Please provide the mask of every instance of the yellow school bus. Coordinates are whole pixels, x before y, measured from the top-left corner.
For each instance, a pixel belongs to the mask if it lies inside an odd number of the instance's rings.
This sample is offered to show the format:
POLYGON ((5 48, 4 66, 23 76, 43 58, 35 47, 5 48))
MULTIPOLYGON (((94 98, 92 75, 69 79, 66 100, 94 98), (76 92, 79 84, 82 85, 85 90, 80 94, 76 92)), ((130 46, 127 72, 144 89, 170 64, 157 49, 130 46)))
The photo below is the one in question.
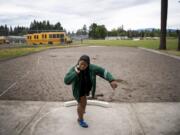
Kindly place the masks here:
POLYGON ((66 34, 65 32, 41 32, 43 33, 38 33, 28 34, 26 39, 27 43, 27 44, 31 45, 44 44, 64 44, 69 42, 69 40, 71 40, 66 34))

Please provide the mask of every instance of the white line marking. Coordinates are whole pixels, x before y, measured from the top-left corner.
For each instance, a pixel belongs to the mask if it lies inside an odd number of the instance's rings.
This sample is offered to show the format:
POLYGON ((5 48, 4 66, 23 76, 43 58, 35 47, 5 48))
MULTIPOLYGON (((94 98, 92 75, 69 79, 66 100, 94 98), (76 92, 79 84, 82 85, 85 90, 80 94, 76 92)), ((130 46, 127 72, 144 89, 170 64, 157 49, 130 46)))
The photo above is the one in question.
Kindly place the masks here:
POLYGON ((18 83, 16 82, 14 83, 4 91, 0 94, 0 97, 3 95, 10 89, 18 83))
POLYGON ((103 46, 87 46, 90 47, 105 47, 103 46))
MULTIPOLYGON (((0 97, 4 95, 5 93, 9 91, 9 89, 10 89, 14 86, 18 84, 18 82, 15 82, 11 85, 5 90, 0 94, 0 97)), ((27 71, 20 79, 22 79, 27 76, 30 72, 31 71, 27 71)))
POLYGON ((38 55, 37 65, 39 65, 40 59, 40 57, 38 55))
POLYGON ((30 135, 33 135, 35 128, 40 121, 46 117, 51 113, 55 112, 62 109, 63 108, 55 108, 57 109, 53 109, 53 110, 46 113, 34 122, 33 123, 33 124, 30 131, 31 131, 30 135))
MULTIPOLYGON (((8 92, 8 90, 12 88, 14 85, 18 84, 17 80, 16 82, 15 82, 11 85, 9 86, 11 87, 9 87, 0 94, 0 98, 2 96, 7 92, 8 92)), ((32 71, 27 71, 20 79, 20 80, 27 76, 30 72, 31 72, 36 68, 32 69, 32 71)), ((37 66, 39 64, 40 58, 38 55, 37 66)))

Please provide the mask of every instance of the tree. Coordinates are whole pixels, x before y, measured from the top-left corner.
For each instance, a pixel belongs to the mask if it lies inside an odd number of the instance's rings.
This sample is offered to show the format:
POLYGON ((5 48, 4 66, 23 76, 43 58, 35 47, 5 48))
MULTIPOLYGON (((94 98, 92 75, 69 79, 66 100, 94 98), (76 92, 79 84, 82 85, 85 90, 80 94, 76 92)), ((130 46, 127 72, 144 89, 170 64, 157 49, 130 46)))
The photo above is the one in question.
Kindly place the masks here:
POLYGON ((105 38, 107 34, 107 30, 105 26, 106 25, 98 25, 95 23, 91 24, 91 26, 89 28, 89 37, 95 39, 104 39, 105 38))
POLYGON ((141 31, 140 33, 140 37, 143 38, 144 38, 144 31, 141 31))
POLYGON ((31 31, 29 33, 39 32, 43 32, 56 31, 62 31, 63 29, 63 27, 62 27, 60 22, 57 22, 55 25, 51 24, 50 24, 49 20, 45 21, 39 22, 35 20, 32 22, 31 22, 29 31, 31 31))
POLYGON ((92 38, 96 38, 96 29, 97 25, 98 24, 94 23, 90 25, 89 30, 89 37, 92 38))
POLYGON ((160 44, 159 49, 166 50, 166 33, 167 19, 168 4, 168 0, 161 0, 161 29, 160 40, 160 44))
POLYGON ((28 28, 20 26, 17 26, 14 28, 13 35, 15 35, 21 36, 27 34, 28 28))
POLYGON ((9 35, 13 35, 13 30, 11 26, 10 25, 9 35))
POLYGON ((87 35, 88 34, 86 25, 84 24, 82 28, 77 30, 76 33, 76 35, 87 35))
POLYGON ((5 36, 8 36, 9 34, 9 29, 5 23, 5 36))
POLYGON ((83 35, 83 30, 82 29, 78 29, 76 32, 76 35, 83 35))
POLYGON ((60 23, 61 22, 57 22, 54 27, 55 30, 61 30, 59 31, 63 30, 63 28, 60 23))
POLYGON ((4 34, 4 26, 1 25, 0 28, 0 36, 3 36, 4 34))
POLYGON ((48 30, 52 28, 51 27, 49 20, 48 19, 46 27, 48 30))
POLYGON ((127 33, 128 38, 132 38, 133 37, 133 33, 132 30, 128 30, 127 33))
POLYGON ((118 32, 114 27, 111 31, 111 35, 109 36, 118 36, 118 32))
POLYGON ((98 25, 96 28, 96 35, 97 37, 95 38, 101 39, 105 39, 107 32, 107 28, 106 30, 105 25, 98 25))
POLYGON ((87 35, 87 27, 84 23, 83 29, 82 27, 83 35, 87 35))
POLYGON ((124 28, 124 26, 123 25, 117 28, 117 35, 120 36, 124 36, 124 31, 125 33, 124 28))

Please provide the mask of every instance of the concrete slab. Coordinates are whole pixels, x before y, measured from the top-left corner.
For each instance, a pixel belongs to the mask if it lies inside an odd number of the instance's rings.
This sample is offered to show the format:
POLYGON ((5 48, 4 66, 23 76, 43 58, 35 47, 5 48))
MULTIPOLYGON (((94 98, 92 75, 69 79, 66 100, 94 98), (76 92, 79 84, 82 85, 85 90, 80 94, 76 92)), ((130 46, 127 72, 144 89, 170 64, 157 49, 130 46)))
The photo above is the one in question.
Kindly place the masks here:
POLYGON ((141 126, 144 131, 146 135, 180 135, 180 103, 133 103, 132 106, 133 109, 135 114, 136 114, 138 119, 141 124, 141 126))
POLYGON ((15 101, 0 101, 0 134, 5 135, 10 135, 14 134, 23 135, 80 135, 84 134, 89 135, 101 135, 99 134, 108 135, 179 135, 180 131, 180 103, 116 103, 111 103, 111 108, 106 108, 98 106, 88 105, 86 110, 85 119, 89 125, 89 128, 85 129, 80 127, 77 123, 77 119, 76 106, 69 107, 65 107, 62 102, 41 102, 31 101, 27 102, 15 101))
POLYGON ((19 135, 24 128, 26 128, 26 127, 36 115, 41 108, 41 106, 45 103, 41 102, 37 102, 35 103, 31 102, 13 101, 0 101, 0 135, 19 135))

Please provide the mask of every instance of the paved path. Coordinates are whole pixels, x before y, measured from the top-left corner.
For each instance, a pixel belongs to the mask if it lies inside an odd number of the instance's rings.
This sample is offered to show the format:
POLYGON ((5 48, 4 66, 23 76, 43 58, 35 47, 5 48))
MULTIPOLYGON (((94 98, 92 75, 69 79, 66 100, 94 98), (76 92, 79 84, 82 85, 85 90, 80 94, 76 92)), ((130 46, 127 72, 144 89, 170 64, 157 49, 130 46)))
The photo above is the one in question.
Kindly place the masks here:
POLYGON ((180 61, 170 57, 145 51, 141 49, 124 47, 75 47, 77 48, 52 49, 42 52, 6 61, 0 62, 0 99, 7 100, 16 100, 61 101, 67 101, 73 99, 71 90, 71 86, 66 86, 63 81, 65 74, 71 66, 75 65, 79 57, 83 54, 88 54, 91 58, 92 63, 100 65, 110 71, 116 78, 120 78, 126 80, 129 84, 120 84, 114 93, 113 92, 109 84, 101 78, 97 77, 97 94, 103 93, 104 97, 99 97, 99 100, 123 102, 142 102, 146 101, 155 102, 163 102, 180 101, 180 61))
POLYGON ((75 47, 77 48, 54 49, 18 58, 0 62, 0 135, 85 135, 144 135, 180 135, 180 80, 180 64, 179 60, 166 56, 145 51, 137 48, 119 47, 75 47), (98 100, 114 101, 115 102, 110 102, 111 108, 106 108, 94 106, 87 106, 85 118, 89 125, 89 129, 82 129, 77 123, 76 106, 70 107, 64 107, 62 101, 72 100, 71 86, 64 85, 63 80, 65 74, 70 67, 74 65, 82 54, 88 54, 91 58, 91 62, 104 67, 110 71, 116 77, 128 81, 128 84, 120 84, 115 92, 112 91, 108 83, 99 77, 97 79, 97 94, 103 94, 105 95, 98 100))
POLYGON ((64 107, 62 102, 55 102, 21 101, 0 101, 0 134, 3 135, 85 135, 83 134, 90 135, 180 135, 180 103, 165 102, 163 103, 110 103, 111 108, 106 108, 95 106, 88 106, 86 111, 85 118, 89 125, 89 129, 84 129, 80 127, 77 123, 76 106, 68 107, 64 107))

